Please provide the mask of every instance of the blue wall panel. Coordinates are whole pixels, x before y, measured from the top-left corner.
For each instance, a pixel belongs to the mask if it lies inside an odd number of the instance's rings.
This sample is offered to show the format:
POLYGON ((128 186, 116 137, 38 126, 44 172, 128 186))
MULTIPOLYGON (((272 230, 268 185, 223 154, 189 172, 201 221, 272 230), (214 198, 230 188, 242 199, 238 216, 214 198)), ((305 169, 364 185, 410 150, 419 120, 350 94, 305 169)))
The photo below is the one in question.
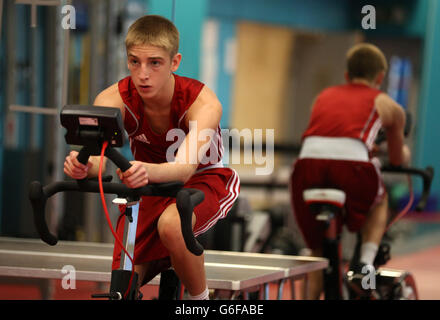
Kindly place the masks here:
POLYGON ((439 149, 440 143, 440 131, 439 127, 440 113, 440 109, 439 105, 440 99, 440 92, 439 88, 440 80, 440 4, 438 0, 426 0, 429 4, 429 10, 425 40, 425 45, 423 61, 422 83, 418 111, 418 119, 415 133, 417 138, 416 142, 415 159, 416 165, 421 166, 432 165, 436 172, 432 187, 432 193, 440 200, 440 181, 439 177, 440 171, 440 153, 439 149))

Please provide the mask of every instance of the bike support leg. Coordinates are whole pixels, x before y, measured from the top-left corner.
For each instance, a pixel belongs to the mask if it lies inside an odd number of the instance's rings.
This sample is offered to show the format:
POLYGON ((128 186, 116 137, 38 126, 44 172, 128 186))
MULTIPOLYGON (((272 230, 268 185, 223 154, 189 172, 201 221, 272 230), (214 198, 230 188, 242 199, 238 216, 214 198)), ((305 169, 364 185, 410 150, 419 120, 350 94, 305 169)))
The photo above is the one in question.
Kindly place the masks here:
POLYGON ((339 236, 337 233, 337 229, 336 219, 331 219, 329 222, 328 229, 327 229, 323 247, 323 257, 329 257, 329 264, 328 268, 324 272, 324 284, 325 292, 324 292, 326 300, 338 300, 342 299, 342 275, 341 252, 341 248, 339 236))
MULTIPOLYGON (((138 274, 134 272, 130 289, 127 295, 125 297, 132 274, 133 265, 129 258, 125 253, 123 249, 121 249, 120 267, 116 270, 112 270, 111 276, 110 291, 109 293, 99 294, 92 294, 92 298, 108 298, 112 300, 124 300, 122 299, 131 300, 138 299, 138 274)), ((112 201, 113 203, 126 205, 124 229, 124 235, 123 244, 130 256, 134 259, 134 253, 139 207, 139 201, 128 202, 127 199, 122 199, 118 198, 112 201)))
MULTIPOLYGON (((122 299, 128 287, 128 286, 132 272, 133 265, 127 254, 121 248, 121 253, 120 266, 118 270, 113 270, 111 276, 110 295, 118 295, 123 296, 118 299, 122 299)), ((124 235, 123 245, 131 257, 134 259, 134 253, 139 207, 139 200, 134 202, 125 204, 127 205, 125 214, 124 235)), ((138 280, 138 275, 135 271, 127 298, 127 300, 138 299, 138 290, 137 286, 138 280)))
MULTIPOLYGON (((131 206, 126 208, 126 214, 124 228, 124 245, 127 251, 133 259, 134 257, 134 250, 136 237, 136 233, 138 220, 139 202, 131 206)), ((129 258, 125 253, 124 250, 121 250, 121 258, 120 269, 130 271, 132 270, 132 263, 129 258)))

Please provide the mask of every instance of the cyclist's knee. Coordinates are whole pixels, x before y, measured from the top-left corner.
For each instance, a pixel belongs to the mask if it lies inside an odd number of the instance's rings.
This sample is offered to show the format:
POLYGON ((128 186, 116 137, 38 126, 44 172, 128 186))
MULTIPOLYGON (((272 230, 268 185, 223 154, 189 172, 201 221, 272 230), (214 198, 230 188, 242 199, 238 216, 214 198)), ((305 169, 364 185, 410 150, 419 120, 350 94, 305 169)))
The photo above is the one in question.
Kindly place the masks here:
POLYGON ((181 228, 179 216, 177 209, 175 205, 168 207, 163 213, 160 217, 158 221, 157 227, 160 239, 165 247, 170 250, 174 246, 180 243, 183 239, 181 231, 181 228))

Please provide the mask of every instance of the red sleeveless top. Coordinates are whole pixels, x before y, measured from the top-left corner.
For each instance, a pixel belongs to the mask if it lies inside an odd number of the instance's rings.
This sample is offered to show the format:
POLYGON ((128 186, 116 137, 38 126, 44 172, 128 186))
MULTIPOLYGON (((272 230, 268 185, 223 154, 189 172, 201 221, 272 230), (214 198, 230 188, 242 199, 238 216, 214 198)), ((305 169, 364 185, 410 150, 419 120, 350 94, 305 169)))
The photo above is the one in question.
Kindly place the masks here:
POLYGON ((378 132, 382 125, 381 121, 375 107, 375 99, 382 91, 374 89, 362 84, 346 84, 328 88, 321 92, 314 105, 308 127, 302 137, 303 139, 310 136, 333 137, 342 137, 358 139, 364 143, 369 151, 371 151, 378 132))
MULTIPOLYGON (((189 107, 193 104, 202 89, 204 84, 194 79, 183 77, 173 74, 175 81, 174 93, 172 99, 169 120, 169 129, 163 134, 159 134, 155 132, 151 128, 144 110, 144 103, 137 91, 130 76, 118 81, 119 93, 125 105, 125 113, 124 126, 129 136, 130 146, 132 152, 135 160, 152 163, 161 163, 168 162, 167 157, 167 150, 170 150, 175 155, 178 147, 183 141, 183 139, 189 131, 184 119, 189 107), (180 129, 172 131, 182 133, 178 136, 174 134, 169 135, 167 140, 167 134, 173 129, 180 129)), ((212 166, 219 167, 223 166, 221 162, 223 151, 223 146, 221 136, 221 130, 219 126, 212 141, 212 145, 204 157, 210 161, 205 160, 198 166, 198 170, 204 168, 212 166), (214 151, 213 157, 210 156, 210 151, 214 151)))

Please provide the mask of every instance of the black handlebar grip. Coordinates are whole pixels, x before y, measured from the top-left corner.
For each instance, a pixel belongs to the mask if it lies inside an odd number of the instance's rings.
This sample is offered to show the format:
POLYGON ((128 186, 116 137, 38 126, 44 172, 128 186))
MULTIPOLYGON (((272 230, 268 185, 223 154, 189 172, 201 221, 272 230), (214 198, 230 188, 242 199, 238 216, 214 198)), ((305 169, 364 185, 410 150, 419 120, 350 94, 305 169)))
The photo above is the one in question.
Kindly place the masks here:
MULTIPOLYGON (((105 151, 105 155, 116 164, 118 168, 119 168, 124 172, 130 168, 131 166, 130 162, 116 150, 112 148, 107 148, 105 151)), ((91 149, 86 145, 80 151, 76 159, 81 163, 85 165, 88 163, 88 159, 93 153, 91 149)), ((85 188, 88 178, 77 180, 79 185, 85 188)))
POLYGON ((57 244, 58 238, 49 232, 45 217, 45 208, 47 197, 44 192, 41 183, 37 181, 33 181, 30 185, 29 192, 29 196, 33 210, 34 216, 34 223, 39 234, 41 239, 48 244, 52 246, 57 244))
POLYGON ((195 189, 187 188, 186 190, 190 192, 191 202, 192 208, 194 208, 202 202, 203 202, 205 196, 203 192, 197 189, 195 189))
POLYGON ((90 157, 91 153, 91 152, 87 146, 84 146, 79 152, 78 157, 77 155, 77 160, 81 163, 85 165, 87 165, 89 157, 90 157))
POLYGON ((107 150, 106 148, 105 154, 109 159, 115 163, 117 167, 121 169, 122 172, 124 172, 130 168, 131 166, 130 162, 120 153, 116 150, 112 148, 108 148, 107 150))
POLYGON ((429 166, 425 169, 425 173, 423 177, 423 192, 419 201, 415 209, 418 212, 423 211, 427 204, 428 198, 430 193, 431 185, 434 173, 434 169, 429 166))
POLYGON ((176 205, 180 216, 181 222, 181 227, 183 236, 186 246, 190 252, 199 257, 203 252, 203 246, 195 239, 192 228, 192 214, 195 206, 199 204, 204 199, 204 195, 201 191, 194 189, 183 189, 178 192, 176 199, 176 205))
MULTIPOLYGON (((105 151, 105 156, 106 156, 117 165, 118 169, 119 168, 124 172, 130 168, 131 166, 130 162, 120 153, 116 150, 112 148, 107 148, 105 151)), ((85 165, 87 164, 88 160, 91 155, 95 154, 99 155, 98 150, 93 150, 90 147, 86 145, 79 152, 77 159, 79 162, 85 165)))

